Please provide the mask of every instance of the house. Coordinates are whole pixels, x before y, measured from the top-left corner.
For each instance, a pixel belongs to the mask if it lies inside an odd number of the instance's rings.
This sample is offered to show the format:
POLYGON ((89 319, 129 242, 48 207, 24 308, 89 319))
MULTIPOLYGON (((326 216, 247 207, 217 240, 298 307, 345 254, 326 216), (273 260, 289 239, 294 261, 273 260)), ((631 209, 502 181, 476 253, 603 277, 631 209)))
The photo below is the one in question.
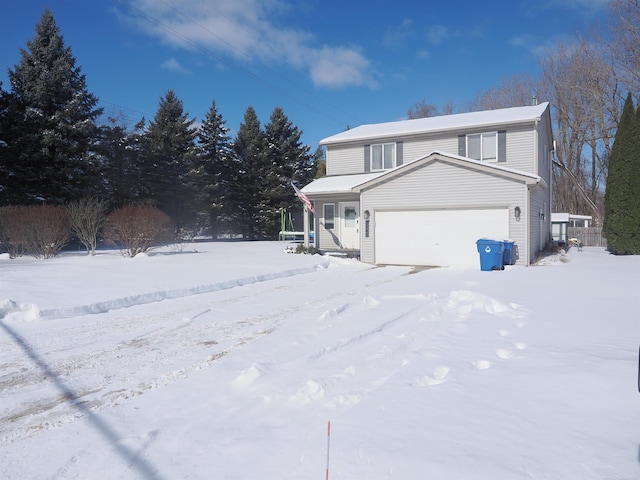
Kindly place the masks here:
POLYGON ((553 142, 549 103, 536 105, 358 126, 324 139, 319 143, 326 148, 326 176, 307 185, 301 190, 314 204, 314 245, 322 251, 336 250, 359 253, 362 262, 374 264, 477 267, 479 263, 476 241, 481 238, 515 241, 512 256, 518 265, 529 265, 550 240, 551 172, 553 142))
POLYGON ((589 227, 589 223, 592 219, 592 216, 584 215, 577 215, 566 213, 552 213, 551 216, 552 240, 560 244, 564 244, 568 241, 567 234, 569 227, 589 227))

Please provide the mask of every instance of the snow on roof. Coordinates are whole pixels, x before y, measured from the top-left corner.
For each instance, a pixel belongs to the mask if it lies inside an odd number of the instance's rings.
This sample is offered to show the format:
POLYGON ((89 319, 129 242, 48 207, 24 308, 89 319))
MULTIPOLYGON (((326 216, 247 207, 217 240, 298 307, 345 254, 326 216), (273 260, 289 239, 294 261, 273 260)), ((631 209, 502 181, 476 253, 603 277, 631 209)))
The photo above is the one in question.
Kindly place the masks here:
POLYGON ((548 101, 538 105, 491 110, 450 115, 363 125, 356 127, 326 138, 320 141, 320 145, 328 145, 360 140, 397 136, 402 136, 428 132, 434 132, 466 128, 496 125, 502 125, 539 120, 549 106, 548 101))
POLYGON ((383 171, 379 172, 362 174, 347 175, 329 176, 318 179, 315 180, 301 189, 306 194, 342 193, 351 191, 355 187, 378 177, 388 172, 389 171, 383 171))
POLYGON ((592 215, 579 215, 567 213, 551 213, 551 221, 561 223, 567 223, 571 220, 592 220, 592 215))

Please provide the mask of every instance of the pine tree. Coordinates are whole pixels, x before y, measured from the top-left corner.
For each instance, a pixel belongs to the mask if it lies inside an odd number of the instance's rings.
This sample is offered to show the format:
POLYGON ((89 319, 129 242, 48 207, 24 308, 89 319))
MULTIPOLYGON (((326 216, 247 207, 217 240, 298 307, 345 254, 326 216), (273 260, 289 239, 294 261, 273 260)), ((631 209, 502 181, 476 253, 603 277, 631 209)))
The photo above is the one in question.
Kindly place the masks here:
POLYGON ((197 132, 193 126, 195 119, 189 119, 183 108, 183 103, 171 89, 160 99, 158 109, 144 137, 144 150, 142 171, 143 179, 143 187, 142 195, 171 217, 175 224, 176 232, 193 227, 195 222, 195 210, 196 198, 195 187, 192 182, 192 172, 196 151, 195 139, 197 132))
POLYGON ((15 156, 12 151, 11 146, 15 144, 16 132, 15 125, 12 119, 17 117, 10 112, 15 103, 11 101, 10 93, 3 90, 2 85, 0 81, 0 206, 6 206, 15 203, 16 199, 12 197, 17 193, 16 170, 15 156))
POLYGON ((20 189, 12 193, 11 197, 21 203, 42 202, 59 203, 79 198, 94 191, 97 179, 97 174, 92 155, 92 143, 96 133, 95 120, 103 111, 96 106, 99 100, 87 90, 86 80, 69 47, 65 46, 64 40, 50 10, 46 9, 35 29, 35 35, 27 44, 27 50, 20 49, 21 62, 8 72, 14 105, 12 122, 20 132, 10 147, 16 161, 15 176, 20 189))
POLYGON ((107 123, 99 128, 99 152, 101 156, 101 169, 103 173, 104 188, 110 204, 117 208, 123 207, 143 200, 140 187, 143 183, 140 173, 142 158, 142 150, 143 130, 146 122, 144 117, 131 129, 127 128, 125 121, 110 116, 107 123))
POLYGON ((297 186, 304 185, 313 179, 315 172, 314 164, 309 153, 309 147, 301 142, 302 132, 288 119, 281 107, 276 107, 270 117, 270 121, 265 127, 267 146, 265 153, 266 160, 264 164, 264 170, 261 176, 263 183, 261 203, 261 217, 262 231, 268 236, 273 237, 278 235, 280 213, 282 209, 290 210, 299 208, 300 204, 291 186, 291 182, 295 182, 297 186))
POLYGON ((609 166, 605 196, 605 216, 603 228, 603 234, 607 238, 608 250, 615 255, 640 254, 640 113, 635 111, 630 92, 625 102, 609 160, 609 166))
POLYGON ((243 122, 240 126, 234 142, 234 151, 239 163, 237 179, 232 186, 232 194, 234 202, 238 209, 238 221, 245 237, 254 239, 262 236, 258 225, 262 223, 260 216, 260 207, 262 187, 261 175, 264 170, 264 155, 266 148, 265 134, 261 128, 257 115, 253 107, 249 106, 245 112, 243 122))
POLYGON ((233 199, 233 186, 237 177, 238 165, 233 150, 233 146, 225 120, 218 112, 214 99, 199 130, 198 138, 200 150, 194 170, 195 180, 198 186, 200 211, 206 215, 209 231, 214 239, 226 228, 237 223, 238 212, 233 199))

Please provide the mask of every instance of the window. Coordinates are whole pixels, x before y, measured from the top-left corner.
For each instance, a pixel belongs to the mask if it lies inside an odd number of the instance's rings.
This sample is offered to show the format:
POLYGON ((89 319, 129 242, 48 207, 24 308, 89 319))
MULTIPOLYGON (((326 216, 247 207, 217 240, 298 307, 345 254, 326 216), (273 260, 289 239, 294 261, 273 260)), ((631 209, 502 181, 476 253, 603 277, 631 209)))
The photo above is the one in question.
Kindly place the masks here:
POLYGON ((467 135, 467 156, 470 158, 481 161, 497 161, 497 135, 495 131, 490 133, 467 135))
POLYGON ((395 143, 390 143, 386 144, 379 144, 371 145, 371 163, 370 170, 373 171, 390 169, 396 167, 396 152, 395 143))
POLYGON ((345 226, 346 227, 355 227, 356 225, 356 221, 357 217, 356 208, 354 207, 345 207, 344 214, 345 220, 344 218, 345 226))
POLYGON ((324 225, 325 229, 334 229, 335 227, 334 223, 335 223, 335 204, 324 204, 323 209, 324 207, 324 225))

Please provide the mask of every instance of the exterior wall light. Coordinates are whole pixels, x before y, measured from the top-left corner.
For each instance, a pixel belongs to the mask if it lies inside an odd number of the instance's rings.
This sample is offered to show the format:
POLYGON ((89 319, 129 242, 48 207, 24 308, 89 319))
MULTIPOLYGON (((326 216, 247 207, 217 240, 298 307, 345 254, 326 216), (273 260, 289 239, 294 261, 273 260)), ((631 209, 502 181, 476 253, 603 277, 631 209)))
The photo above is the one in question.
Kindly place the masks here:
POLYGON ((514 214, 517 221, 519 221, 521 216, 521 210, 519 206, 516 206, 514 210, 514 214))
POLYGON ((363 216, 363 217, 365 221, 365 237, 368 238, 370 234, 370 227, 369 229, 370 221, 369 223, 370 217, 370 212, 369 210, 365 210, 363 216))

